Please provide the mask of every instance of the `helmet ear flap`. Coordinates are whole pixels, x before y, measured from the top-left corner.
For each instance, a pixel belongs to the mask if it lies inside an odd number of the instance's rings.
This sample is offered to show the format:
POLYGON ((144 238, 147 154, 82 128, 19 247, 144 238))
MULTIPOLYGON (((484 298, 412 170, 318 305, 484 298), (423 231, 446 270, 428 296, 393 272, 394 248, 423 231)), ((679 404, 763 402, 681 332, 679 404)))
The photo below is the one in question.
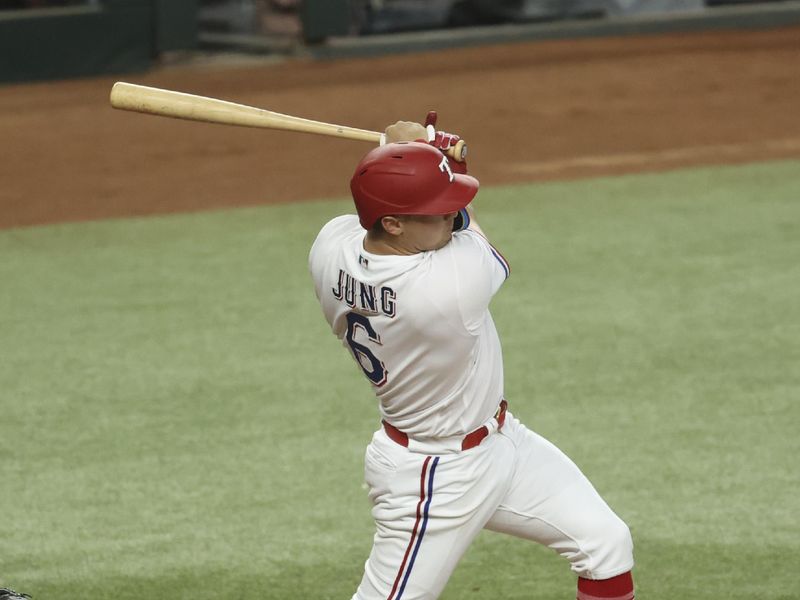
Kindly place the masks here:
POLYGON ((453 232, 458 232, 467 229, 470 223, 470 218, 466 208, 461 208, 458 212, 454 220, 453 227, 453 232))

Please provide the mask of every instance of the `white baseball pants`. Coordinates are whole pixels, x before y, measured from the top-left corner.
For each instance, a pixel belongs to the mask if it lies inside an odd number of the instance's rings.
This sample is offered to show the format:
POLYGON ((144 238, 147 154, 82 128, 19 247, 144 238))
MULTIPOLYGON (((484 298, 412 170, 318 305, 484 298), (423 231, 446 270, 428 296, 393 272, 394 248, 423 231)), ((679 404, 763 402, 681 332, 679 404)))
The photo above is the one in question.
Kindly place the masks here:
POLYGON ((554 445, 528 429, 508 412, 503 429, 487 437, 480 445, 467 451, 436 454, 415 452, 392 441, 382 429, 376 432, 366 451, 365 472, 376 528, 373 547, 354 600, 416 600, 437 598, 469 545, 483 528, 531 540, 550 547, 568 560, 577 575, 590 579, 609 579, 633 568, 633 545, 628 527, 609 507, 574 463, 554 445))

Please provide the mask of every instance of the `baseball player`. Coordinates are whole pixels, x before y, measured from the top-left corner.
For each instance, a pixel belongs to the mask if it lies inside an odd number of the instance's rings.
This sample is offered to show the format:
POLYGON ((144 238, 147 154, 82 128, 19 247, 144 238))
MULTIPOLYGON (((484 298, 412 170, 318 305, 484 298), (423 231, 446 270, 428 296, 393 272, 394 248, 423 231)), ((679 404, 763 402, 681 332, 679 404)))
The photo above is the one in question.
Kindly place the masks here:
POLYGON ((632 542, 629 529, 604 501, 574 463, 556 447, 515 419, 505 398, 501 344, 488 307, 510 272, 509 264, 481 230, 469 205, 478 190, 478 180, 466 174, 466 164, 452 161, 444 154, 460 137, 435 131, 435 114, 430 113, 425 125, 400 121, 386 129, 386 144, 370 151, 358 164, 350 182, 357 215, 338 216, 323 226, 310 251, 309 266, 325 318, 375 390, 382 422, 366 449, 364 471, 377 532, 354 600, 412 600, 437 598, 472 540, 484 528, 528 539, 550 547, 566 559, 577 576, 577 599, 634 599, 632 542))

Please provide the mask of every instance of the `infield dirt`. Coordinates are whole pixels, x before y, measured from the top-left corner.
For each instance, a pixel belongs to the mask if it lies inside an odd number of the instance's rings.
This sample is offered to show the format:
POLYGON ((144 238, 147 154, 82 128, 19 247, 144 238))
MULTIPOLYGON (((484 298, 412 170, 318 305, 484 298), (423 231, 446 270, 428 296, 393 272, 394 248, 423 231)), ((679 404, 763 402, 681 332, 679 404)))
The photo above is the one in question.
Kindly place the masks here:
POLYGON ((800 157, 800 27, 778 29, 522 43, 378 58, 331 61, 300 60, 244 66, 168 66, 140 74, 0 88, 0 138, 4 152, 0 161, 0 228, 59 222, 144 215, 348 196, 351 170, 369 145, 308 135, 203 124, 114 111, 107 102, 112 82, 121 80, 215 97, 318 120, 380 131, 394 120, 422 120, 429 109, 439 110, 439 128, 461 134, 470 145, 470 171, 486 185, 664 169, 703 164, 721 164, 800 157))

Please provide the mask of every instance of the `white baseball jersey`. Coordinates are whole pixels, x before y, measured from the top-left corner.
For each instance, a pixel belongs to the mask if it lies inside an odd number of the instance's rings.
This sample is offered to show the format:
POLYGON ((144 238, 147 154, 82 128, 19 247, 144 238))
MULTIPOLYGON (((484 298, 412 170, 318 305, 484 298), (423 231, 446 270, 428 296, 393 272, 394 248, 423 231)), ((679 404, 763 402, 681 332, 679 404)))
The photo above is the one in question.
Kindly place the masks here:
POLYGON ((343 341, 371 383, 379 400, 381 417, 411 437, 422 439, 462 436, 484 424, 494 414, 503 396, 503 369, 501 345, 487 306, 509 274, 508 263, 483 236, 472 230, 454 233, 450 242, 441 249, 410 255, 379 255, 366 252, 362 243, 366 234, 355 214, 334 218, 322 228, 310 252, 309 264, 318 298, 334 334, 343 341))

